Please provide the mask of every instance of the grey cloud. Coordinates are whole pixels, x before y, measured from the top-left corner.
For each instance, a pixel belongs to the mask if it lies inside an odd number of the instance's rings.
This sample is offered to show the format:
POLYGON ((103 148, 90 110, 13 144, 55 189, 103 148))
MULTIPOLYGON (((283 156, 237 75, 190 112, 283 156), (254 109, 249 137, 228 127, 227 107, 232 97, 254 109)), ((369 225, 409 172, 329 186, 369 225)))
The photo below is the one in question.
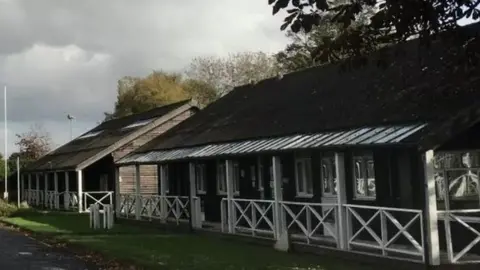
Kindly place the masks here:
MULTIPOLYGON (((0 0, 0 35, 2 39, 0 46, 0 83, 9 85, 9 120, 29 127, 26 123, 47 121, 63 123, 65 113, 71 113, 81 120, 93 125, 103 117, 102 113, 112 109, 116 94, 116 82, 123 75, 145 75, 153 69, 181 71, 193 57, 205 55, 225 55, 231 52, 258 50, 274 52, 282 48, 286 39, 279 29, 281 16, 271 17, 271 10, 266 1, 252 0, 188 0, 178 1, 156 0, 105 0, 101 1, 85 0, 44 0, 40 1, 22 0, 0 0)), ((62 133, 58 130, 63 124, 51 124, 51 133, 62 133)))

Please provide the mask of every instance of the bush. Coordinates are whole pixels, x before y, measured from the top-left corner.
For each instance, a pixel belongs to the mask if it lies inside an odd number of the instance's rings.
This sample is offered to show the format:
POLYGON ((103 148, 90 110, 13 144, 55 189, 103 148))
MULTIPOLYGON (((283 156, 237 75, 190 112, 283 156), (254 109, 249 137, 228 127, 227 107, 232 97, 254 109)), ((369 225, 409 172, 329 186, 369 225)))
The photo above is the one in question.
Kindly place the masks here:
POLYGON ((8 217, 13 215, 14 214, 18 211, 18 207, 3 200, 0 200, 0 216, 4 217, 8 217))
POLYGON ((0 199, 0 217, 7 217, 18 216, 25 213, 30 213, 34 210, 30 208, 29 207, 27 203, 21 203, 20 208, 19 206, 18 208, 16 204, 9 203, 5 201, 0 199))

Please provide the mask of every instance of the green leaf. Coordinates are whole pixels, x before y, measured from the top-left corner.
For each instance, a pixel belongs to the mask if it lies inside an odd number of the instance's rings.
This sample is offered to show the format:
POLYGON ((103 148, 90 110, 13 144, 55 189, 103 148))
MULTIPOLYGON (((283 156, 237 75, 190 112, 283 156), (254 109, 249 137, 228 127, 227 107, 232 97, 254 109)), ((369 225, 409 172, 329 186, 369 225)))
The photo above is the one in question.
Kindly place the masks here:
POLYGON ((291 22, 286 22, 282 24, 280 29, 282 30, 280 31, 283 31, 287 28, 290 23, 291 22))
POLYGON ((277 0, 277 1, 274 6, 273 9, 273 15, 275 15, 279 10, 287 7, 289 2, 289 0, 277 0))
POLYGON ((287 10, 287 13, 291 14, 292 13, 296 12, 299 10, 296 8, 292 9, 287 10))
POLYGON ((292 5, 296 7, 299 7, 300 5, 300 0, 292 0, 292 5))
POLYGON ((327 2, 327 0, 316 0, 316 6, 318 9, 323 11, 328 10, 329 6, 327 2))
POLYGON ((276 0, 268 0, 268 4, 270 5, 274 3, 276 0))

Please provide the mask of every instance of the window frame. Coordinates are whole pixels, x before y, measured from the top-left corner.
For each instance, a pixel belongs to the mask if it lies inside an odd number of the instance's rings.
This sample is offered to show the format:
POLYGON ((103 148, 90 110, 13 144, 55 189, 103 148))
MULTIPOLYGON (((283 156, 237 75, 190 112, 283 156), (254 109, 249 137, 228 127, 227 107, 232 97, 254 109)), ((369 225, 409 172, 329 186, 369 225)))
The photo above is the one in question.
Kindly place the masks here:
POLYGON ((169 167, 168 165, 164 165, 164 169, 163 172, 160 169, 160 173, 163 173, 163 174, 162 177, 166 180, 164 181, 165 187, 165 193, 167 196, 170 192, 170 188, 169 173, 169 167))
POLYGON ((314 195, 313 181, 312 168, 312 158, 308 155, 296 155, 294 162, 296 195, 297 198, 312 198, 314 195), (299 178, 298 164, 301 164, 302 170, 302 179, 299 178), (304 190, 300 191, 300 182, 301 180, 304 190), (311 190, 309 190, 308 180, 310 182, 310 186, 311 190), (310 171, 310 173, 306 172, 310 171))
POLYGON ((204 195, 207 193, 206 186, 206 165, 202 163, 200 164, 195 164, 195 179, 196 189, 196 193, 200 195, 204 195), (199 176, 201 176, 200 178, 199 180, 199 176))
POLYGON ((373 154, 370 152, 364 152, 362 153, 354 153, 352 159, 352 178, 353 182, 354 192, 353 196, 355 200, 365 200, 372 201, 376 200, 377 196, 376 186, 376 181, 375 162, 373 154), (361 166, 360 170, 363 177, 359 178, 356 177, 356 161, 361 159, 361 166), (369 195, 368 184, 372 179, 375 184, 375 195, 369 195), (364 187, 364 191, 365 195, 363 194, 359 194, 357 188, 357 183, 359 179, 363 179, 362 180, 364 187), (373 179, 368 173, 368 167, 371 161, 373 164, 373 179))
POLYGON ((338 191, 335 191, 335 182, 337 185, 337 190, 338 188, 338 184, 337 165, 335 159, 335 155, 330 153, 325 153, 327 154, 323 154, 320 160, 320 175, 322 192, 322 196, 325 197, 337 197, 338 195, 338 191), (329 190, 330 191, 325 191, 325 180, 324 165, 329 165, 331 165, 329 169, 329 173, 327 181, 326 180, 329 190), (324 163, 327 161, 329 162, 326 164, 324 163))
MULTIPOLYGON (((226 162, 217 162, 216 171, 217 171, 216 176, 216 185, 217 195, 228 195, 227 182, 227 175, 226 162), (221 189, 220 183, 223 182, 224 190, 221 189), (220 171, 221 169, 219 168, 223 168, 223 175, 221 175, 220 171)), ((232 181, 233 187, 233 194, 234 196, 239 195, 240 183, 240 168, 238 162, 233 162, 232 166, 233 172, 233 177, 232 181)))

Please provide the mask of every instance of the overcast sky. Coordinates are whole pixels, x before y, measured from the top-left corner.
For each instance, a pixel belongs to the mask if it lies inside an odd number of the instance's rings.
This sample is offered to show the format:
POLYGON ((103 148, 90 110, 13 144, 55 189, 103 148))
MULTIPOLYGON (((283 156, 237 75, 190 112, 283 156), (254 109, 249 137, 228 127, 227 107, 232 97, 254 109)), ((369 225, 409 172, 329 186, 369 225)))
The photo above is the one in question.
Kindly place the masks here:
MULTIPOLYGON (((66 116, 69 112, 77 118, 74 124, 74 135, 78 135, 94 126, 103 116, 103 112, 112 110, 116 95, 116 82, 123 75, 145 75, 154 69, 178 71, 185 67, 193 57, 208 55, 225 55, 231 52, 254 51, 276 52, 285 46, 287 40, 279 29, 282 17, 272 15, 266 0, 134 0, 104 0, 100 1, 86 0, 0 0, 0 86, 8 85, 8 153, 18 150, 14 144, 15 134, 25 132, 33 123, 40 123, 50 132, 55 143, 59 146, 69 140, 69 125, 66 116)), ((3 138, 3 112, 1 119, 1 138, 3 138)), ((3 154, 4 149, 2 141, 0 148, 3 154)))

